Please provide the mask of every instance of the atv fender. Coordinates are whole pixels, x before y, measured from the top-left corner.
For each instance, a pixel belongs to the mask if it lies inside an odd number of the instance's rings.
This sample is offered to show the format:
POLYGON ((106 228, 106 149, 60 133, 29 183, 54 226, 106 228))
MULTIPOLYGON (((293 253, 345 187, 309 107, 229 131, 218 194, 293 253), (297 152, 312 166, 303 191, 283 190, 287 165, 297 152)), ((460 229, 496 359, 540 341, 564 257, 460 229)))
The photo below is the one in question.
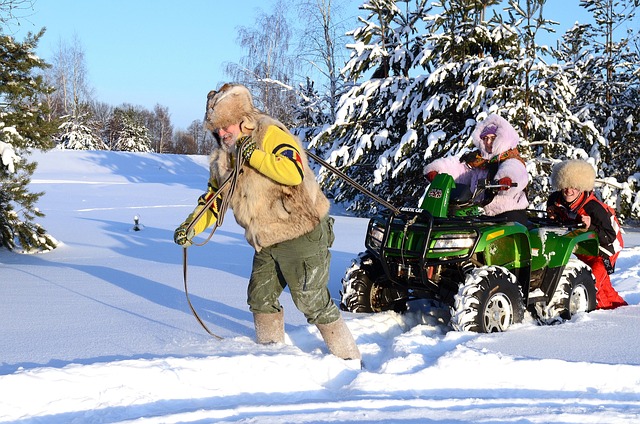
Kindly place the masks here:
POLYGON ((541 227, 531 230, 531 248, 533 269, 538 269, 544 267, 553 268, 566 266, 570 259, 572 254, 583 254, 593 256, 599 255, 599 244, 596 233, 592 231, 579 230, 566 231, 566 229, 555 227, 541 227))
POLYGON ((531 254, 529 238, 527 229, 524 225, 514 222, 494 226, 482 230, 476 250, 483 252, 485 263, 488 267, 494 265, 502 266, 510 270, 529 267, 531 262, 531 254))

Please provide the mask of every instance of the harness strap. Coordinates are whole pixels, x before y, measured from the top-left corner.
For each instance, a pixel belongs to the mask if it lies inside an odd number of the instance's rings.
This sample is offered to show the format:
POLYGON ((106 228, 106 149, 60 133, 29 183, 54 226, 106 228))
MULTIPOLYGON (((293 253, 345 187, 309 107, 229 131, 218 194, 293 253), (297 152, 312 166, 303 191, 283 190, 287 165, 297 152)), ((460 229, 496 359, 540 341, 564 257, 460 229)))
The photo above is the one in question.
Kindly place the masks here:
POLYGON ((396 215, 400 215, 400 210, 387 201, 378 196, 351 178, 341 171, 310 151, 306 151, 307 155, 324 167, 336 175, 356 189, 391 211, 396 215))
MULTIPOLYGON (((199 244, 193 243, 199 247, 209 242, 217 228, 222 225, 225 213, 229 206, 231 198, 237 185, 237 180, 242 171, 244 160, 243 155, 239 155, 236 160, 234 168, 229 176, 220 187, 207 201, 199 212, 194 217, 192 221, 187 228, 187 235, 205 213, 207 209, 211 207, 218 197, 229 184, 229 191, 222 199, 215 224, 207 239, 202 243, 199 244)), ((188 289, 187 277, 188 273, 188 260, 187 251, 188 247, 183 247, 183 278, 185 294, 188 304, 192 313, 198 322, 208 334, 219 340, 224 338, 210 331, 195 309, 190 300, 188 289)), ((241 150, 245 143, 251 139, 246 139, 239 148, 241 150)))

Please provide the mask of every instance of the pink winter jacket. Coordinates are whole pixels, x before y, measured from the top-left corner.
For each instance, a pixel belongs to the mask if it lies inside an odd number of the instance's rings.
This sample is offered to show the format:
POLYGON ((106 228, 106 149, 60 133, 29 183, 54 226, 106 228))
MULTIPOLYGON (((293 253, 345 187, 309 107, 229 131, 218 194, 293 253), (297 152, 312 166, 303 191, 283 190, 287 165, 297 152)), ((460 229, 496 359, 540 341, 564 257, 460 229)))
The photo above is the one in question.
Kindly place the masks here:
MULTIPOLYGON (((490 216, 494 216, 512 210, 526 209, 529 204, 524 191, 529 181, 529 177, 525 166, 520 160, 511 158, 501 162, 494 177, 495 181, 508 176, 517 186, 497 193, 492 201, 484 207, 485 213, 490 216)), ((473 143, 480 151, 483 159, 490 159, 516 147, 519 141, 519 137, 515 129, 503 118, 493 113, 483 121, 478 123, 472 134, 473 143), (494 124, 497 128, 492 154, 486 151, 480 136, 484 128, 494 124)), ((488 177, 488 170, 479 168, 471 168, 458 157, 445 157, 433 161, 424 168, 425 175, 431 171, 435 171, 439 173, 446 173, 452 176, 457 183, 467 184, 474 190, 478 182, 488 177)))

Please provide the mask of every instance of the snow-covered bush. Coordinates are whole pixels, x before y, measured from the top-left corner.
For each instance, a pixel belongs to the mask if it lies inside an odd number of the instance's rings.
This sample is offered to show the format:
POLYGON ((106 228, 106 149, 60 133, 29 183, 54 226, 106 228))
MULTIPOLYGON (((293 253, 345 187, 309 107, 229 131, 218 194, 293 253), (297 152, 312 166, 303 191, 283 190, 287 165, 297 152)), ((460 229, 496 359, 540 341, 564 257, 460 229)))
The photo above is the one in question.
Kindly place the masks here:
POLYGON ((70 116, 64 116, 65 121, 59 126, 60 134, 57 141, 57 147, 61 149, 84 150, 108 150, 108 147, 89 125, 85 123, 83 117, 74 118, 70 116))

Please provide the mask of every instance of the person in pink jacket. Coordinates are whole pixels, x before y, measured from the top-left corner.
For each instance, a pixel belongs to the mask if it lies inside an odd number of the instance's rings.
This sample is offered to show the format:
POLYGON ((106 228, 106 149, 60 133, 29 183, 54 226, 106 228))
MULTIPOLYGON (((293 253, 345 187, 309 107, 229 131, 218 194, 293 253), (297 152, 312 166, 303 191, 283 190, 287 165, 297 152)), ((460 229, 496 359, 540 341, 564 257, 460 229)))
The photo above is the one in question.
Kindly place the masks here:
POLYGON ((466 154, 461 157, 450 156, 438 159, 427 165, 424 170, 427 179, 430 183, 438 173, 446 173, 452 176, 456 183, 468 184, 474 191, 479 181, 487 179, 503 185, 484 207, 485 214, 489 216, 504 217, 508 220, 521 222, 526 225, 526 209, 529 204, 525 190, 529 181, 529 177, 524 162, 518 151, 519 138, 518 134, 511 124, 497 114, 493 114, 477 124, 472 134, 473 143, 478 150, 466 154), (512 188, 512 183, 516 183, 512 188))

